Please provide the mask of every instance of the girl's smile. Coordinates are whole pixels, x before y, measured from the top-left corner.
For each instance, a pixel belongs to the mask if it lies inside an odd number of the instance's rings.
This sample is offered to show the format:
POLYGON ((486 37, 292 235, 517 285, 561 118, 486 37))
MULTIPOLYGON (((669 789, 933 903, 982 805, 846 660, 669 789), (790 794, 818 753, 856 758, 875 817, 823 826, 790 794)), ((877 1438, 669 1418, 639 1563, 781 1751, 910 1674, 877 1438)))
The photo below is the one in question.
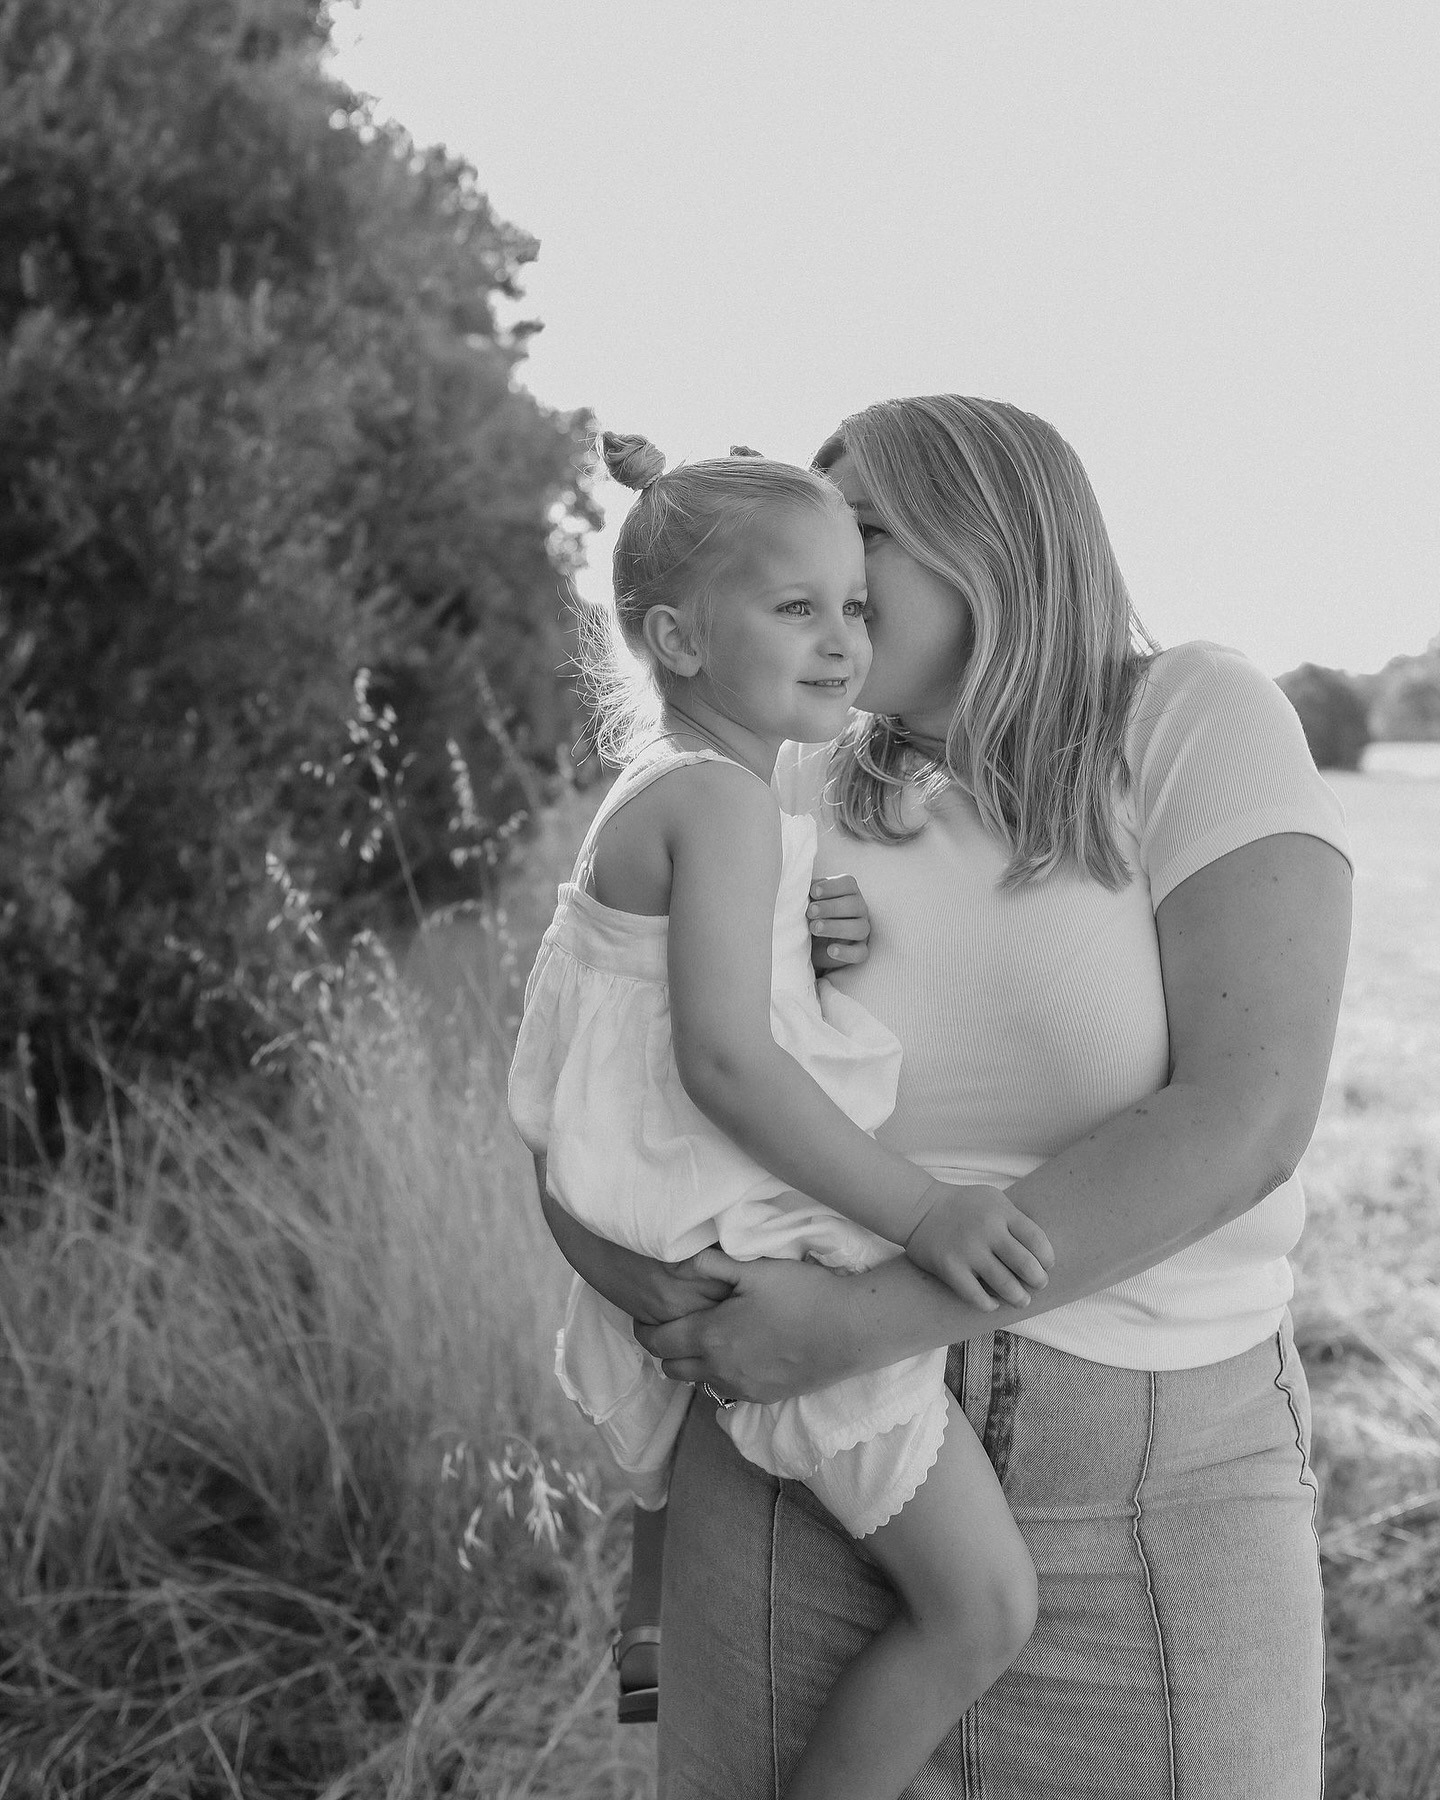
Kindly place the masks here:
POLYGON ((718 733, 736 754, 768 779, 780 742, 824 742, 838 735, 871 664, 862 537, 849 517, 838 511, 811 511, 791 507, 756 520, 734 560, 720 573, 707 599, 687 608, 694 670, 686 669, 672 701, 678 711, 718 733))

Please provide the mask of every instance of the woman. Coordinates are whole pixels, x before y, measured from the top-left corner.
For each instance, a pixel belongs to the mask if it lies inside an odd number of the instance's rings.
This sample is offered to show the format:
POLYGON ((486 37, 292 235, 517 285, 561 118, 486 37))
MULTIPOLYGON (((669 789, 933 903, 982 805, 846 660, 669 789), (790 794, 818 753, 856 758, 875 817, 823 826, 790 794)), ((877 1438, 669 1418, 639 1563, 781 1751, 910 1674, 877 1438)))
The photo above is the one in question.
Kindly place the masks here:
MULTIPOLYGON (((934 1796, 1315 1800, 1321 1785, 1321 1615, 1306 1393, 1285 1310, 1304 1201, 1293 1175, 1320 1106, 1349 938, 1349 883, 1342 822, 1278 690, 1235 654, 1199 644, 1147 655, 1088 483, 1073 453, 1044 422, 1000 404, 942 396, 884 403, 849 419, 816 459, 850 502, 865 537, 874 657, 858 730, 827 771, 814 754, 795 756, 780 786, 788 809, 823 804, 820 869, 853 869, 876 922, 868 954, 838 975, 905 1045, 900 1099, 883 1139, 936 1171, 989 1169, 1014 1180, 1010 1197, 1050 1235, 1057 1258, 1047 1289, 1027 1308, 969 1308, 900 1260, 853 1279, 804 1264, 732 1263, 713 1250, 672 1271, 599 1243, 546 1203, 561 1248, 587 1279, 641 1321, 638 1334, 671 1374, 727 1397, 776 1400, 949 1342, 952 1385, 990 1453, 1040 1575, 1040 1619, 1028 1648, 943 1745, 911 1792, 934 1796)), ((741 1463, 703 1400, 692 1406, 671 1489, 660 1750, 663 1800, 776 1795, 834 1676, 894 1604, 882 1580, 807 1494, 741 1463)), ((843 890, 821 904, 820 930, 863 944, 864 912, 843 890)))

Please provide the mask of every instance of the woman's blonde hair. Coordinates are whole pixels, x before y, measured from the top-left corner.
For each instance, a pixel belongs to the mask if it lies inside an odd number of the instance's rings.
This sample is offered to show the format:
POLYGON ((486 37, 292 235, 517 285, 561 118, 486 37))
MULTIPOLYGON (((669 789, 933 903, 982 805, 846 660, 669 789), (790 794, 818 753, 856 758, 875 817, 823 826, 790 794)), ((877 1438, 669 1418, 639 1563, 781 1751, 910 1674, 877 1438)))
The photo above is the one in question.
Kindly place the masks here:
POLYGON ((638 492, 619 532, 613 556, 614 605, 580 605, 578 662, 582 689, 592 712, 591 735, 603 759, 621 765, 658 731, 669 678, 645 649, 644 619, 655 606, 699 602, 694 626, 702 635, 712 589, 747 530, 760 516, 781 506, 844 513, 844 504, 833 485, 814 472, 764 457, 740 445, 728 457, 683 464, 666 473, 664 455, 643 436, 605 432, 597 446, 612 477, 638 492))
POLYGON ((1129 787, 1123 735, 1138 679, 1157 647, 1136 618, 1089 480, 1071 447, 1044 421, 1007 404, 951 394, 883 401, 847 418, 814 459, 821 472, 848 456, 878 518, 902 549, 958 590, 971 613, 972 639, 941 757, 916 749, 898 718, 861 715, 836 747, 831 788, 843 825, 854 835, 898 843, 917 833, 901 820, 902 783, 919 769, 927 799, 954 781, 971 791, 984 824, 1009 847, 1006 886, 1042 878, 1069 860, 1112 889, 1131 879, 1115 831, 1114 798, 1129 787))

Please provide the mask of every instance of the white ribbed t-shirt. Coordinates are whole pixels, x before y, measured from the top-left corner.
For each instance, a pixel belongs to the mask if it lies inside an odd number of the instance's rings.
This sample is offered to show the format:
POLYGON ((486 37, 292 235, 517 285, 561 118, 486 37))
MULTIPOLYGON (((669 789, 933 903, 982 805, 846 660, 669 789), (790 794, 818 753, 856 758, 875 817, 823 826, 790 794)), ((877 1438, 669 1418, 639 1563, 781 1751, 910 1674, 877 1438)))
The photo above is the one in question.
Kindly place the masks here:
MULTIPOLYGON (((1342 808, 1314 767, 1295 712, 1275 684, 1236 651, 1194 642, 1158 654, 1138 689, 1126 738, 1131 790, 1116 804, 1120 836, 1135 878, 1117 893, 1072 868, 1020 888, 1001 888, 1006 851, 983 827, 969 794, 954 788, 933 805, 919 836, 899 846, 847 837, 825 807, 826 748, 786 746, 776 784, 786 811, 816 811, 820 824, 816 874, 854 873, 872 913, 869 961, 832 977, 896 1033, 905 1051, 896 1109, 877 1137, 938 1174, 1006 1182, 1019 1178, 1111 1116, 1164 1086, 1168 1071, 1168 1034, 1154 911, 1176 886, 1212 860, 1268 834, 1295 832, 1318 836, 1349 857, 1342 808)), ((1301 1183, 1293 1177, 1230 1225, 1135 1277, 1013 1327, 1019 1332, 1095 1362, 1131 1368, 1193 1368, 1243 1352, 1275 1330, 1294 1286, 1287 1258, 1305 1220, 1301 1183)))

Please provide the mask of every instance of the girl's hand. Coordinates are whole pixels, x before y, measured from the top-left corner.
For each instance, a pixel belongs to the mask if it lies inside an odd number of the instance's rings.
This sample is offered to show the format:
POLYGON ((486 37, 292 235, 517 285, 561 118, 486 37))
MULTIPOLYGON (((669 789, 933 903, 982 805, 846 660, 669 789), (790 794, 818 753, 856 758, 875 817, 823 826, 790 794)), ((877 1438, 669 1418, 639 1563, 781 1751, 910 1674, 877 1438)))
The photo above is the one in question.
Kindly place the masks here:
POLYGON ((945 1283, 959 1298, 983 1310, 994 1311, 1001 1302, 1019 1306, 1028 1305, 1034 1291, 1046 1286, 1048 1269, 1054 1266, 1054 1252, 1044 1231, 1010 1202, 1003 1190, 987 1185, 958 1187, 937 1181, 925 1198, 927 1210, 904 1244, 907 1257, 918 1267, 945 1283))
POLYGON ((817 975, 842 966, 862 963, 868 958, 868 940, 871 928, 868 908, 854 876, 846 874, 812 881, 807 915, 812 939, 812 961, 817 975))
POLYGON ((810 1262, 768 1259, 734 1263, 717 1250, 706 1250, 697 1259, 711 1276, 722 1276, 734 1284, 729 1299, 658 1327, 636 1325, 637 1341, 663 1361, 665 1373, 675 1379, 710 1384, 721 1397, 772 1403, 826 1386, 856 1371, 849 1350, 853 1279, 810 1262))

